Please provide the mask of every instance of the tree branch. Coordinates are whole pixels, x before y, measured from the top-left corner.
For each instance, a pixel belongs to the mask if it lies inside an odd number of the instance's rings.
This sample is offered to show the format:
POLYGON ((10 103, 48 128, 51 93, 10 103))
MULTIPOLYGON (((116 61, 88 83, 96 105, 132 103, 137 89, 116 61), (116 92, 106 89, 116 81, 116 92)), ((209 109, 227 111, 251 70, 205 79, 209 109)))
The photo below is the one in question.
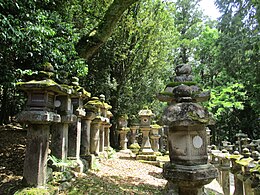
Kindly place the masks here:
POLYGON ((96 52, 98 48, 104 44, 111 35, 117 23, 121 17, 124 11, 130 7, 133 4, 140 0, 114 0, 114 1, 109 7, 104 16, 102 20, 97 27, 93 29, 90 33, 82 37, 79 41, 76 46, 76 49, 80 56, 86 59, 88 59, 96 52))

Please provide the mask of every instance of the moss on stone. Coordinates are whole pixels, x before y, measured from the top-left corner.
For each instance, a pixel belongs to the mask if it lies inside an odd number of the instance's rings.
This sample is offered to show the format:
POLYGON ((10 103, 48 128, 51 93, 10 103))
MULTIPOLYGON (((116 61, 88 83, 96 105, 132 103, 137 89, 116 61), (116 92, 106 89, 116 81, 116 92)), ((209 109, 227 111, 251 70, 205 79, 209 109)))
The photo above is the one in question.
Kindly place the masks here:
POLYGON ((186 81, 184 82, 172 82, 167 84, 166 87, 174 87, 178 86, 182 84, 189 86, 196 85, 196 82, 192 81, 186 81))
POLYGON ((226 158, 238 160, 242 158, 244 156, 240 155, 230 155, 226 158))
POLYGON ((141 148, 138 143, 133 143, 135 144, 131 144, 129 147, 129 149, 140 149, 141 148))
POLYGON ((161 126, 157 124, 153 124, 152 126, 151 124, 151 128, 156 129, 160 129, 161 127, 161 126))
POLYGON ((126 114, 121 114, 120 116, 119 114, 119 119, 122 119, 127 120, 128 119, 128 115, 126 114))
POLYGON ((254 159, 250 157, 248 158, 244 158, 237 160, 236 159, 236 163, 242 166, 248 166, 250 162, 254 161, 254 159))
POLYGON ((251 174, 252 173, 256 173, 260 174, 260 164, 257 164, 254 168, 250 169, 251 174))
POLYGON ((57 194, 58 190, 57 187, 52 186, 48 185, 47 188, 25 188, 16 192, 15 195, 52 195, 57 194))
POLYGON ((103 103, 103 107, 108 110, 109 109, 111 109, 113 107, 107 103, 103 103))
POLYGON ((205 124, 209 122, 209 118, 205 116, 206 117, 202 118, 197 114, 195 114, 195 113, 191 111, 187 113, 190 119, 194 121, 198 121, 205 124))

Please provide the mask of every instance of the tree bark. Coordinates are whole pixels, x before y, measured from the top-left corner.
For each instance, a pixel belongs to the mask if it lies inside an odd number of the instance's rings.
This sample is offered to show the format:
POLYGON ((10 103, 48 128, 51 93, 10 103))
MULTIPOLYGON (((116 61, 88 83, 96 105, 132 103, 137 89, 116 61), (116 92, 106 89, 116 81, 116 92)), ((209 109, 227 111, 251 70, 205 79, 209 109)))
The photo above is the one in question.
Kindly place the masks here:
POLYGON ((127 9, 133 4, 140 0, 114 0, 112 4, 110 5, 103 18, 96 28, 93 29, 90 33, 86 35, 81 38, 76 46, 76 49, 80 56, 88 60, 97 50, 98 48, 104 44, 111 35, 117 23, 121 17, 124 11, 127 9))

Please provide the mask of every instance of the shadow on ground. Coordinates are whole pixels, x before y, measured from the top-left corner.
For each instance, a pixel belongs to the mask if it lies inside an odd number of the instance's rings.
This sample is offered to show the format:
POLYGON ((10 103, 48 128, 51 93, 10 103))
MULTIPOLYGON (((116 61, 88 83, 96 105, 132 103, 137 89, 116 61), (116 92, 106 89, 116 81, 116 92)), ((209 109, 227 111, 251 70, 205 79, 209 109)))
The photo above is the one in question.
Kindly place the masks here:
POLYGON ((12 195, 17 190, 22 188, 22 181, 21 183, 22 176, 24 157, 25 153, 26 135, 26 131, 21 129, 14 126, 4 126, 6 127, 1 126, 0 129, 0 194, 8 195, 12 195))
POLYGON ((72 184, 72 187, 64 194, 73 195, 81 195, 86 194, 91 195, 102 194, 106 194, 127 195, 137 194, 140 195, 156 195, 163 194, 163 188, 144 183, 141 179, 136 180, 138 179, 131 177, 124 178, 117 176, 103 177, 101 178, 96 175, 93 173, 89 172, 86 177, 78 179, 72 184), (137 183, 139 184, 134 184, 137 183))

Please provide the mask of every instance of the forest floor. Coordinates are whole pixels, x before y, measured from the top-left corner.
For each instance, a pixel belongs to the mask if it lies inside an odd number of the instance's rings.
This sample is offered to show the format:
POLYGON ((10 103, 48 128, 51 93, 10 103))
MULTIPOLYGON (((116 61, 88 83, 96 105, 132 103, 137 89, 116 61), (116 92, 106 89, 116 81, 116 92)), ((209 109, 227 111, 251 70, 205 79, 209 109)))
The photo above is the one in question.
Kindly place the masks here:
MULTIPOLYGON (((128 195, 136 194, 145 195, 164 194, 164 189, 167 182, 162 176, 162 169, 153 165, 148 164, 137 161, 130 155, 122 152, 118 152, 113 155, 113 158, 100 160, 97 166, 94 170, 89 170, 87 173, 75 178, 65 192, 57 193, 61 195, 88 195, 105 194, 128 195)), ((0 126, 0 195, 13 195, 16 191, 24 188, 22 184, 22 178, 23 164, 25 153, 26 135, 26 131, 19 127, 9 125, 11 126, 0 126)))
MULTIPOLYGON (((90 170, 88 173, 74 181, 72 186, 69 191, 65 192, 65 194, 107 194, 109 191, 109 194, 160 194, 165 187, 166 181, 162 176, 162 169, 158 167, 136 161, 128 154, 117 152, 112 159, 104 159, 99 162, 97 168, 94 170, 90 170)), ((18 190, 24 188, 22 184, 22 179, 23 163, 25 154, 26 136, 26 130, 24 130, 20 127, 9 125, 0 127, 0 195, 9 195, 13 194, 18 190)))

